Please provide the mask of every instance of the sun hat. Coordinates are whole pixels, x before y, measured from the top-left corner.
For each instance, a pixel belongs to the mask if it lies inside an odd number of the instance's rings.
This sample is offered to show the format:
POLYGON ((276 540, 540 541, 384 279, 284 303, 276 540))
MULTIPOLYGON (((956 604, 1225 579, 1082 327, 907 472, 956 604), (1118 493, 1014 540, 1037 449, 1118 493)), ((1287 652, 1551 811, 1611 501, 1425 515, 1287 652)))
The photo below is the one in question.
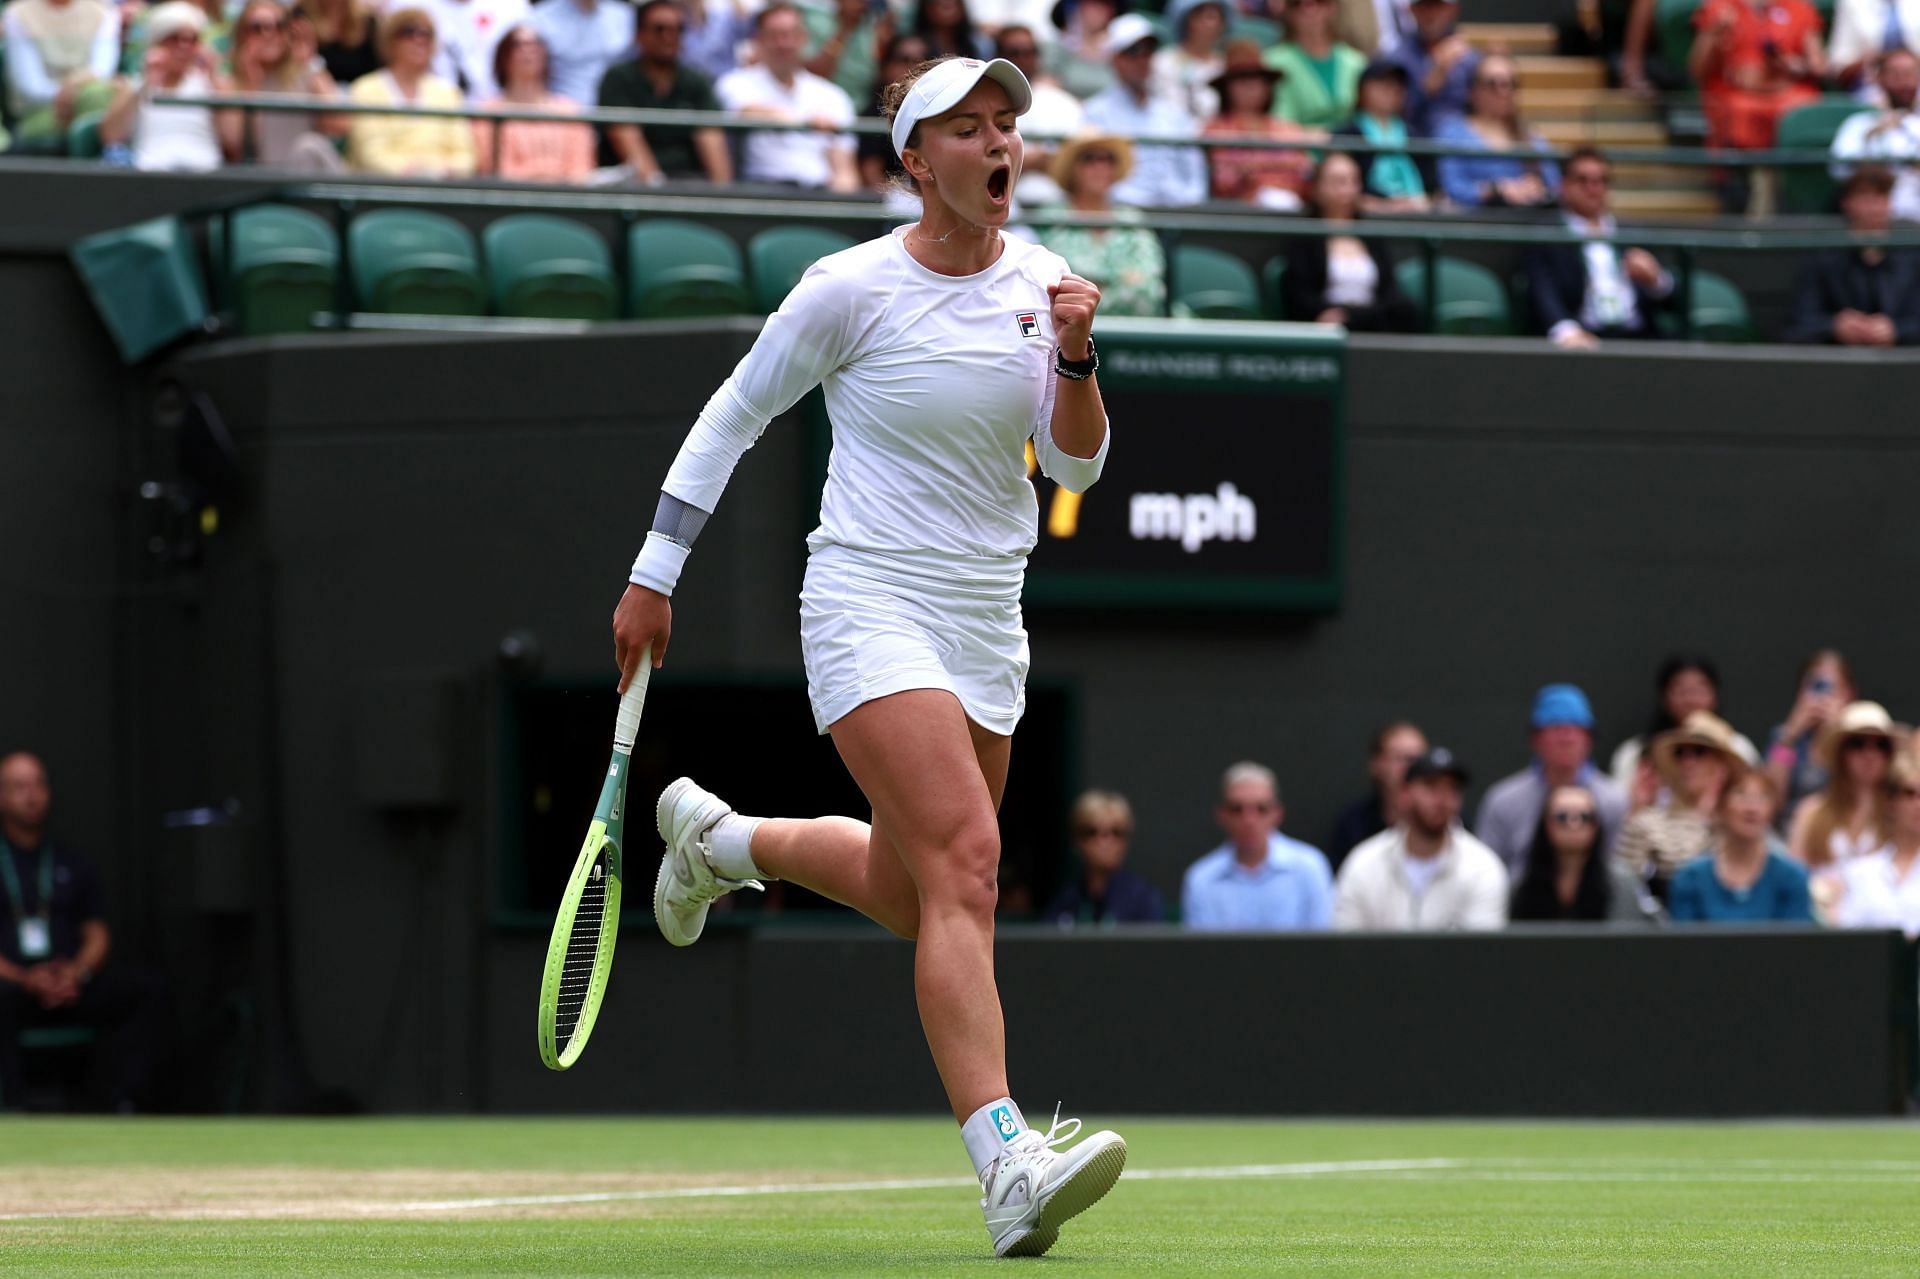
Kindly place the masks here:
POLYGON ((147 11, 145 32, 148 44, 157 44, 180 32, 190 31, 196 34, 204 34, 207 24, 206 14, 197 6, 184 0, 169 0, 147 11))
POLYGON ((1121 181, 1131 172, 1134 161, 1133 149, 1129 139, 1119 135, 1096 130, 1088 130, 1074 135, 1062 144, 1054 154, 1049 171, 1055 182, 1064 190, 1070 190, 1072 174, 1081 154, 1087 150, 1097 148, 1111 150, 1115 159, 1115 182, 1121 181))
POLYGON ((1745 762, 1735 746, 1735 735, 1730 725, 1712 712, 1702 710, 1690 713, 1679 726, 1659 735, 1651 745, 1651 758, 1654 766, 1663 779, 1671 786, 1677 767, 1675 753, 1679 747, 1689 745, 1708 748, 1721 754, 1731 766, 1744 766, 1745 762))
POLYGON ((1838 717, 1825 726, 1813 752, 1816 761, 1831 773, 1839 766, 1839 745, 1848 738, 1859 737, 1882 738, 1897 747, 1901 736, 1888 711, 1880 703, 1869 701, 1856 701, 1847 705, 1838 717))
POLYGON ((1161 41, 1161 33, 1154 23, 1145 16, 1128 13, 1115 18, 1109 25, 1105 34, 1103 46, 1105 53, 1110 56, 1119 54, 1146 40, 1152 40, 1158 45, 1161 41))
POLYGON ((1285 71, 1266 65, 1258 42, 1248 39, 1233 39, 1225 46, 1223 70, 1209 81, 1210 86, 1225 102, 1226 82, 1237 76, 1257 74, 1265 77, 1270 88, 1286 78, 1285 71))
POLYGON ((1024 114, 1032 105, 1032 89, 1024 74, 1011 62, 998 58, 987 60, 954 57, 943 60, 915 80, 908 90, 892 122, 891 137, 896 154, 902 153, 914 128, 921 120, 938 116, 955 107, 983 77, 992 79, 1006 90, 1016 114, 1024 114))

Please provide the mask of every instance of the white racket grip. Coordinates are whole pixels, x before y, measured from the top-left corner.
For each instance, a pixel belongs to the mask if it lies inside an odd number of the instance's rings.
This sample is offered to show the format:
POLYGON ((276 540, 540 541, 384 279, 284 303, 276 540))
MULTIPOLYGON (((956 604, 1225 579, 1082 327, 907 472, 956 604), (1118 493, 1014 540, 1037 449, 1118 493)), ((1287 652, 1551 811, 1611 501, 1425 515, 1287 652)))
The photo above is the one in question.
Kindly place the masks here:
POLYGON ((613 749, 623 754, 630 754, 637 732, 645 700, 652 667, 651 662, 652 649, 650 644, 643 649, 636 669, 620 702, 617 714, 613 749))

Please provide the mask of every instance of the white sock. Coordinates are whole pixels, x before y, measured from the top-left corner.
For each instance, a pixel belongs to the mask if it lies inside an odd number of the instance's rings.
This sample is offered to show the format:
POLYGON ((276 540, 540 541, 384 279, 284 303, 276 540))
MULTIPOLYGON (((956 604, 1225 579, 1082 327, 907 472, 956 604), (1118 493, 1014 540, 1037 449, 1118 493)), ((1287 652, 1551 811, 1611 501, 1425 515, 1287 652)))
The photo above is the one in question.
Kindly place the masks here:
POLYGON ((765 819, 729 813, 706 833, 710 850, 709 863, 717 874, 723 878, 735 880, 765 880, 773 878, 754 864, 751 854, 751 837, 765 819))
POLYGON ((962 1138, 979 1177, 984 1179, 989 1168, 997 1161, 1007 1144, 1028 1129, 1018 1106, 1010 1098, 1004 1097, 987 1103, 974 1112, 962 1125, 962 1138))

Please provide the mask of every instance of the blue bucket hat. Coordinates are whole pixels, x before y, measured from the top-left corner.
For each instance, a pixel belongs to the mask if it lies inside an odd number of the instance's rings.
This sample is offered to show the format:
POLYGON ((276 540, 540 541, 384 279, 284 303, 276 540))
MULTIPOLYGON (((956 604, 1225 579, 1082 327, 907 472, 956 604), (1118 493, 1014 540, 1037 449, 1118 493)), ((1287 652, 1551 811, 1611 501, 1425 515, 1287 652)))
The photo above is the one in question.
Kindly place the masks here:
POLYGON ((1535 730, 1562 725, 1572 725, 1591 731, 1595 723, 1591 707, 1586 695, 1578 686, 1563 683, 1544 686, 1536 694, 1531 713, 1531 725, 1535 730))

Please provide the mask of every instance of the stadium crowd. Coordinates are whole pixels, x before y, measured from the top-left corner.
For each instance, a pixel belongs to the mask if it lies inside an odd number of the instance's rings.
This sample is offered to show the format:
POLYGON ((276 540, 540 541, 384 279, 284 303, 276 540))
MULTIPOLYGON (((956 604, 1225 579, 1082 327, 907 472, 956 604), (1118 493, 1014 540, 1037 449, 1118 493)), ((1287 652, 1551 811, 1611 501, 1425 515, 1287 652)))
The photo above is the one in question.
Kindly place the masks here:
POLYGON ((1089 791, 1072 808, 1075 871, 1042 916, 1065 927, 1181 921, 1186 928, 1282 931, 1496 929, 1509 923, 1604 922, 1636 926, 1702 923, 1791 923, 1898 929, 1920 938, 1920 736, 1858 693, 1845 658, 1827 649, 1807 660, 1787 715, 1767 734, 1764 752, 1720 718, 1718 669, 1706 656, 1676 655, 1660 667, 1650 725, 1615 748, 1605 769, 1594 758, 1596 720, 1585 693, 1570 683, 1540 688, 1528 714, 1530 762, 1488 786, 1470 828, 1462 819, 1469 766, 1410 722, 1388 723, 1372 737, 1368 792, 1346 807, 1320 847, 1283 832, 1286 812, 1275 773, 1256 762, 1235 763, 1224 772, 1214 815, 1226 839, 1187 868, 1174 913, 1153 885, 1125 867, 1133 814, 1124 796, 1089 791))

